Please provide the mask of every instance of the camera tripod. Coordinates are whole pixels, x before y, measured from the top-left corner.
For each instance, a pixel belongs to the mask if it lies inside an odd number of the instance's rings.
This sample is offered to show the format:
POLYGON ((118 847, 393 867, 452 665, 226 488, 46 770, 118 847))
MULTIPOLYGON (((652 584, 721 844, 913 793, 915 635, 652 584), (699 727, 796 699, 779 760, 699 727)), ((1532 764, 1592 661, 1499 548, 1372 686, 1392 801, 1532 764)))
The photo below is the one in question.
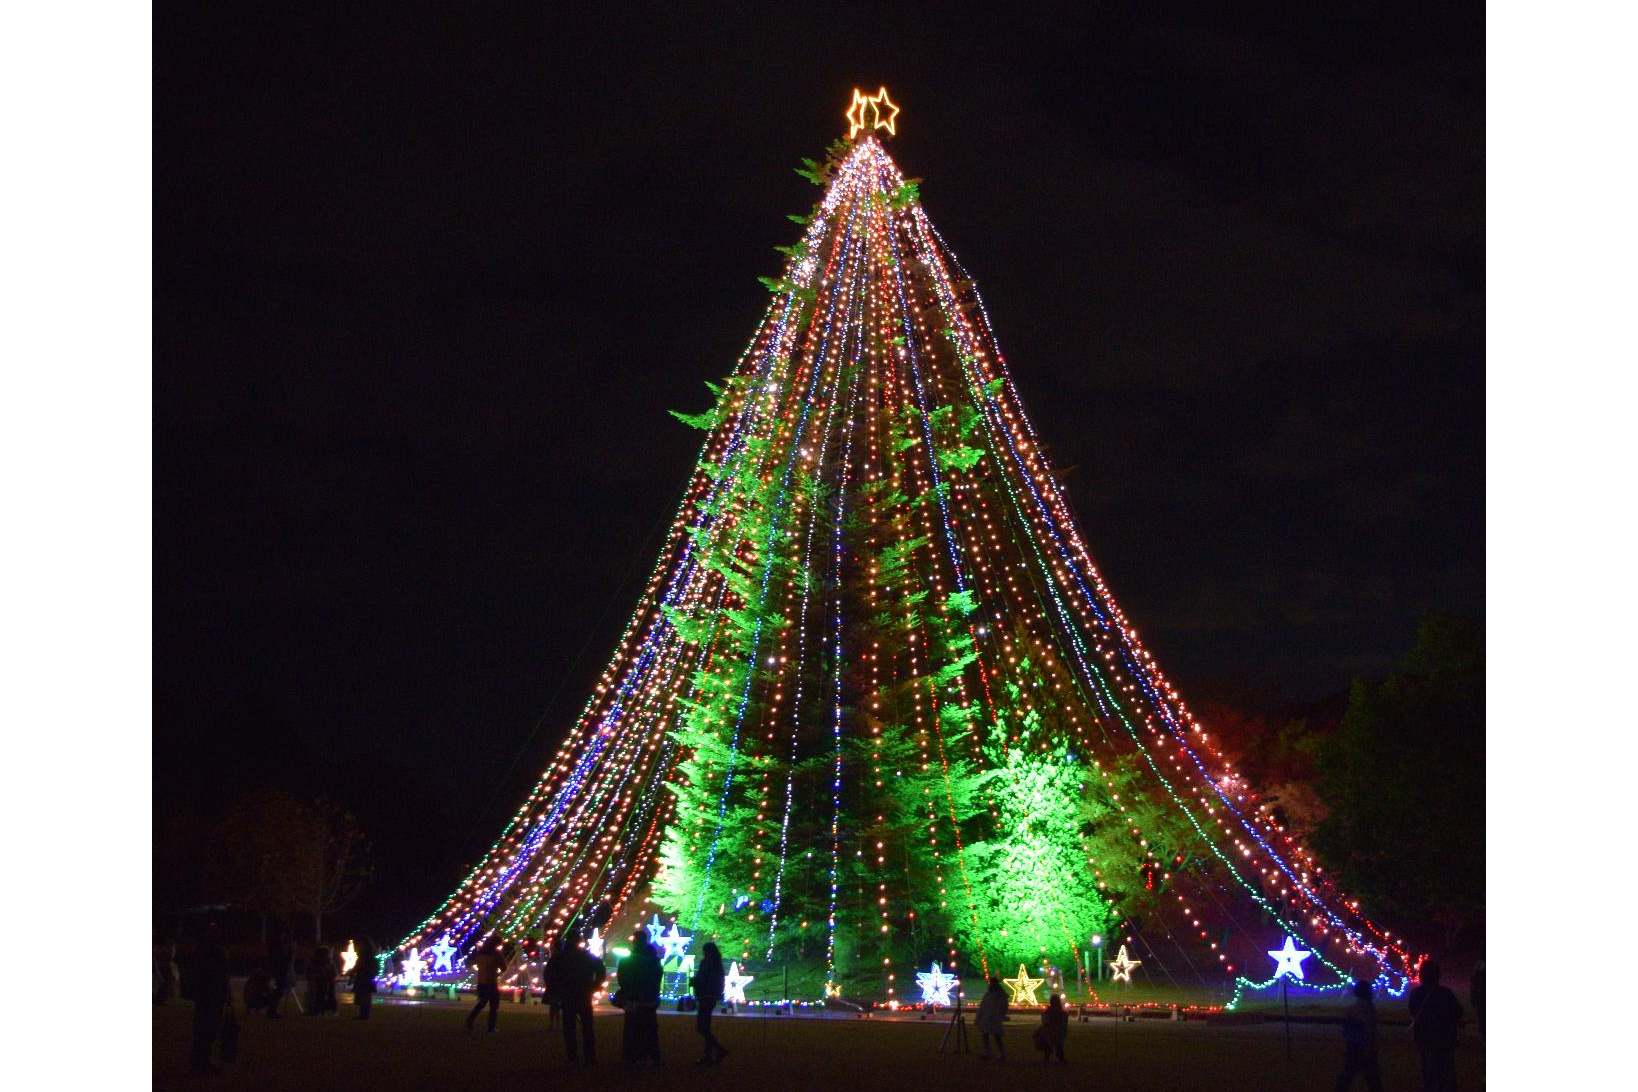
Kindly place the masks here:
POLYGON ((968 1035, 964 1012, 964 995, 958 993, 952 1011, 951 1019, 939 1048, 939 1053, 945 1053, 950 1044, 952 1034, 956 1040, 952 1053, 969 1053, 968 1035))

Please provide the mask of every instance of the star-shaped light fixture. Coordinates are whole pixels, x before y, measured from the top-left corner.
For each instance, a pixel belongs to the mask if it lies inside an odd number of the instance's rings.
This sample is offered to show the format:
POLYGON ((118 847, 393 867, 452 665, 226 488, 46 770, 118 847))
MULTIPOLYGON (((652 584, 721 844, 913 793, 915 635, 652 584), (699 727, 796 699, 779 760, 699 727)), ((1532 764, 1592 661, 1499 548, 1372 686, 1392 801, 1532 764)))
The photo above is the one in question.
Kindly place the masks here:
POLYGON ((754 976, 748 976, 741 973, 740 964, 736 960, 730 964, 728 972, 724 977, 724 986, 723 1001, 738 1004, 746 1004, 745 987, 754 981, 754 976))
POLYGON ((445 934, 438 943, 427 950, 433 958, 432 969, 434 973, 446 972, 453 973, 452 957, 456 949, 449 941, 449 934, 445 934))
POLYGON ((951 992, 958 982, 956 977, 945 972, 935 961, 930 966, 929 972, 918 972, 915 976, 918 985, 922 991, 922 1003, 937 1006, 952 1006, 951 992))
POLYGON ((1142 960, 1134 960, 1129 957, 1126 945, 1122 944, 1119 949, 1116 959, 1110 963, 1112 981, 1124 981, 1130 984, 1133 970, 1142 964, 1142 960))
POLYGON ((585 947, 589 954, 600 959, 604 956, 605 941, 599 931, 594 928, 585 941, 585 947))
POLYGON ((418 948, 412 948, 403 962, 403 978, 405 983, 410 986, 418 985, 427 966, 427 961, 421 957, 418 948))
POLYGON ((682 960, 693 937, 681 935, 674 921, 667 931, 657 938, 657 942, 663 947, 662 961, 668 961, 673 959, 682 960))
POLYGON ((341 963, 341 972, 344 976, 350 974, 358 959, 358 955, 354 941, 350 939, 347 947, 340 952, 341 963))
POLYGON ((651 943, 658 945, 662 943, 661 939, 662 935, 665 931, 665 927, 661 922, 656 912, 652 917, 651 922, 644 926, 648 934, 651 943))
POLYGON ((853 97, 845 116, 850 124, 849 139, 862 130, 869 132, 883 128, 891 135, 896 135, 896 117, 901 109, 888 98, 887 90, 883 86, 875 96, 866 96, 855 87, 853 97))
POLYGON ((1300 982, 1304 979, 1302 963, 1312 952, 1297 949, 1291 936, 1287 935, 1282 949, 1267 951, 1268 955, 1278 961, 1274 977, 1278 979, 1287 974, 1300 982))
POLYGON ((1011 1003, 1019 1005, 1036 1005, 1040 1003, 1036 995, 1037 989, 1045 980, 1028 977, 1026 966, 1020 964, 1016 978, 1002 980, 1010 995, 1011 1003))

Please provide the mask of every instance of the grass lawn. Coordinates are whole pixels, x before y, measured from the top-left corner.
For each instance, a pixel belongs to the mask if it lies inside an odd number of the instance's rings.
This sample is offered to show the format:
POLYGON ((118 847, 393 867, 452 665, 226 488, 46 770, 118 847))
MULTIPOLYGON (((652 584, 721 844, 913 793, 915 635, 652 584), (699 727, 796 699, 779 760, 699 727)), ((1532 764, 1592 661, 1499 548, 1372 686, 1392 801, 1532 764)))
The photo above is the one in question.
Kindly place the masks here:
MULTIPOLYGON (((1293 1025, 1291 1062, 1286 1062, 1284 1028, 1278 1024, 1229 1025, 1145 1020, 1123 1025, 1109 1018, 1070 1025, 1067 1066, 1045 1067, 1028 1047, 1035 1018, 1015 1019, 1008 1027, 1009 1063, 982 1062, 974 1055, 940 1055, 937 1050, 947 1024, 904 1017, 862 1019, 731 1016, 716 1019, 717 1035, 734 1054, 718 1068, 695 1067, 699 1049, 691 1015, 663 1014, 659 1025, 667 1065, 659 1071, 629 1069, 619 1062, 620 1015, 612 1011, 596 1020, 600 1062, 595 1068, 566 1069, 559 1033, 546 1031, 546 1008, 503 1003, 499 1033, 465 1033, 463 1004, 379 1002, 369 1023, 355 1023, 346 1007, 341 1018, 312 1019, 291 1013, 277 1021, 242 1014, 239 1060, 207 1076, 191 1076, 185 1067, 192 1006, 174 1001, 154 1009, 153 1074, 155 1089, 424 1089, 541 1090, 559 1087, 675 1090, 705 1088, 782 1091, 807 1088, 857 1092, 871 1089, 1002 1090, 1024 1080, 1029 1088, 1117 1088, 1125 1092, 1329 1090, 1342 1061, 1341 1033, 1336 1025, 1293 1025)), ((1383 1027, 1381 1045, 1384 1086, 1392 1091, 1421 1087, 1414 1049, 1403 1027, 1383 1027)), ((1462 1041, 1458 1064, 1463 1089, 1484 1087, 1483 1043, 1469 1031, 1462 1041)))

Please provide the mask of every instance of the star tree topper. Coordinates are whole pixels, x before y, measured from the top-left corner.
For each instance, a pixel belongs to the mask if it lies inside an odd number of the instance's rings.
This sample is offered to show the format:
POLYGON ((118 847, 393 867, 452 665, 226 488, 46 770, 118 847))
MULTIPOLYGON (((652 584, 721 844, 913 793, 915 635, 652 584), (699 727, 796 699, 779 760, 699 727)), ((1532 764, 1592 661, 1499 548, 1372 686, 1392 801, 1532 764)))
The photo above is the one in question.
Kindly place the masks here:
POLYGON ((450 942, 449 934, 446 933, 439 942, 428 950, 433 958, 432 969, 434 973, 445 972, 453 973, 451 959, 456 949, 450 942))
POLYGON ((845 115, 850 124, 849 139, 862 130, 871 132, 877 129, 886 129, 890 135, 896 135, 895 120, 900 109, 890 101, 886 90, 883 86, 875 96, 864 96, 858 89, 854 89, 852 102, 845 115), (892 112, 884 114, 884 107, 892 112))
POLYGON ((1036 995, 1037 988, 1045 981, 1028 976, 1026 967, 1021 964, 1016 978, 1002 980, 1010 994, 1011 1003, 1019 1005, 1036 1005, 1040 1003, 1036 995))
POLYGON ((728 972, 724 977, 724 988, 723 999, 728 1002, 739 1004, 746 1004, 745 987, 754 981, 754 976, 748 976, 741 973, 740 964, 736 960, 730 964, 728 972))
POLYGON ((919 972, 915 975, 917 984, 922 991, 922 1002, 928 1005, 949 1006, 953 1004, 950 994, 958 981, 955 976, 946 973, 935 961, 930 966, 929 972, 919 972))
POLYGON ((1122 944, 1119 949, 1117 957, 1110 965, 1112 981, 1124 981, 1130 984, 1132 972, 1135 968, 1141 965, 1143 961, 1130 959, 1126 945, 1122 944))
POLYGON ((1310 952, 1297 949, 1291 936, 1287 935, 1282 949, 1267 951, 1268 955, 1277 961, 1277 967, 1273 978, 1278 979, 1287 974, 1299 981, 1305 979, 1301 962, 1310 956, 1310 952))

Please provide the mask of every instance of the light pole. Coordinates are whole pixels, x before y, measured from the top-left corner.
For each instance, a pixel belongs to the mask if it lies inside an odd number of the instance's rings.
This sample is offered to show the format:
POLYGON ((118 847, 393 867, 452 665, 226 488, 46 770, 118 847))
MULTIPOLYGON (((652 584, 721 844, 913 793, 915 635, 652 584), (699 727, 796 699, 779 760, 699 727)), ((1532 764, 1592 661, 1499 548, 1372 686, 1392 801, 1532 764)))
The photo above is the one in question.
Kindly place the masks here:
MULTIPOLYGON (((1101 981, 1104 938, 1101 934, 1093 934, 1089 939, 1089 954, 1096 954, 1096 973, 1093 981, 1101 981)), ((1089 973, 1092 968, 1088 967, 1089 973)))

